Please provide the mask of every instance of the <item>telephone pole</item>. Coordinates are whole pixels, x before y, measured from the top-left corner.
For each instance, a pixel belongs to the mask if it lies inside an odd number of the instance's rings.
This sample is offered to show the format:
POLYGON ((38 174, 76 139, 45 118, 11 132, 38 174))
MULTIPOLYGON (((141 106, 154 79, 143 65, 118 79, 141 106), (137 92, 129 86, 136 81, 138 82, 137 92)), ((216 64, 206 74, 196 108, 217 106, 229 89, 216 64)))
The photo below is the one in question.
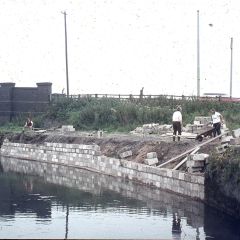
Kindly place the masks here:
POLYGON ((200 44, 199 29, 199 10, 197 10, 197 97, 200 97, 200 44))
POLYGON ((69 99, 69 83, 68 68, 68 56, 67 41, 67 30, 66 15, 67 15, 65 11, 61 13, 64 15, 64 19, 65 35, 65 51, 66 67, 66 76, 67 92, 67 96, 69 99))
POLYGON ((230 48, 231 50, 231 54, 230 69, 230 98, 232 98, 232 72, 233 58, 233 38, 231 38, 230 48))

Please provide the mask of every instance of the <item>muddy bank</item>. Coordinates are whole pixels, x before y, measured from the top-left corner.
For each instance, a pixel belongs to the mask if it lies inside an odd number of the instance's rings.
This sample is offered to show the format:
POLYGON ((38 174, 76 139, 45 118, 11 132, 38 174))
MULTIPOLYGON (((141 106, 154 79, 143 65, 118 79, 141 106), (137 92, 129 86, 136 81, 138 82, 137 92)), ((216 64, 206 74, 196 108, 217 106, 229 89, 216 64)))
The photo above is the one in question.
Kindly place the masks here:
POLYGON ((105 137, 101 138, 90 136, 85 136, 81 133, 77 134, 75 132, 74 136, 64 134, 54 133, 47 133, 41 134, 33 132, 29 132, 25 133, 9 133, 1 134, 0 139, 2 143, 4 137, 8 138, 10 142, 16 142, 36 144, 42 144, 45 142, 68 143, 81 144, 96 144, 100 146, 101 151, 103 155, 110 157, 114 157, 119 158, 119 154, 123 152, 131 150, 133 154, 131 157, 126 158, 126 160, 142 163, 146 157, 147 153, 152 152, 156 152, 160 164, 179 154, 193 147, 198 143, 193 140, 183 140, 179 142, 173 142, 168 139, 162 139, 158 138, 154 139, 144 139, 140 137, 136 137, 132 138, 130 135, 129 137, 118 135, 109 135, 105 137))

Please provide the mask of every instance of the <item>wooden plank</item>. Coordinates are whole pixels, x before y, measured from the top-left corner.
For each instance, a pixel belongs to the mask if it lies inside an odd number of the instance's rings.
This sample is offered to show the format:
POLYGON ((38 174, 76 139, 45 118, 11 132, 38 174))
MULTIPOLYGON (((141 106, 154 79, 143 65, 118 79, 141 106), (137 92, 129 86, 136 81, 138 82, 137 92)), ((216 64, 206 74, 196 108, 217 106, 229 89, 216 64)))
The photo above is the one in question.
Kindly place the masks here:
POLYGON ((176 156, 165 162, 157 166, 158 168, 159 166, 159 168, 164 166, 171 162, 178 160, 178 159, 183 157, 195 150, 197 147, 201 147, 208 144, 209 143, 229 133, 229 132, 229 131, 222 134, 208 140, 203 143, 200 144, 195 146, 195 147, 188 150, 181 154, 176 156))
MULTIPOLYGON (((188 157, 189 156, 186 157, 179 163, 172 169, 175 170, 176 170, 187 161, 188 157)), ((200 147, 197 147, 196 149, 189 154, 190 155, 194 154, 200 150, 200 147)))

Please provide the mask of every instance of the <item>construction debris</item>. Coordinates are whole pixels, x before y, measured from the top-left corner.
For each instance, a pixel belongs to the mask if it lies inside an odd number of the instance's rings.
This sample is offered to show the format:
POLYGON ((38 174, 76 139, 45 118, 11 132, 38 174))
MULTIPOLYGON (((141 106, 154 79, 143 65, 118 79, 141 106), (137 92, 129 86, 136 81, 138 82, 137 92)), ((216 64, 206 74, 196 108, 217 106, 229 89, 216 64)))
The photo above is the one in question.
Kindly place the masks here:
POLYGON ((59 129, 63 132, 74 132, 75 131, 75 127, 74 129, 73 125, 62 125, 61 129, 59 129))
POLYGON ((155 152, 149 152, 151 153, 147 153, 147 157, 144 161, 145 164, 153 166, 153 165, 155 166, 158 162, 157 153, 155 152))
POLYGON ((159 134, 164 133, 170 131, 171 131, 172 125, 166 125, 168 124, 160 125, 157 123, 152 123, 150 124, 145 124, 141 127, 138 127, 134 130, 129 133, 134 134, 159 134))
POLYGON ((204 169, 206 164, 209 157, 209 155, 207 154, 192 154, 188 156, 188 159, 186 163, 189 174, 190 173, 203 172, 204 169))
MULTIPOLYGON (((176 170, 178 169, 188 160, 189 156, 188 156, 186 157, 178 164, 172 169, 176 170)), ((194 154, 201 148, 198 147, 190 153, 190 155, 194 154)))
POLYGON ((130 150, 128 151, 126 151, 119 154, 119 156, 121 159, 129 157, 133 155, 132 151, 130 150))

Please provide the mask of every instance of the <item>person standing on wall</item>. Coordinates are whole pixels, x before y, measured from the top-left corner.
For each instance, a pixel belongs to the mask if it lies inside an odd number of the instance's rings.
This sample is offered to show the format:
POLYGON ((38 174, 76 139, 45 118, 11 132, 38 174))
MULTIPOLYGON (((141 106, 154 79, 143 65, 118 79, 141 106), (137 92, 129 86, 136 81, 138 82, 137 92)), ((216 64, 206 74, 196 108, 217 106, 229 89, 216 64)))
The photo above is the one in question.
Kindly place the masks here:
POLYGON ((212 117, 211 115, 213 127, 214 128, 213 131, 213 136, 216 137, 216 134, 220 135, 221 133, 221 125, 223 122, 223 118, 221 114, 214 109, 211 110, 212 114, 212 117))
POLYGON ((176 111, 173 114, 172 118, 173 132, 173 141, 175 141, 177 132, 178 132, 178 141, 180 141, 180 138, 182 130, 182 117, 181 108, 182 107, 178 106, 176 111))

